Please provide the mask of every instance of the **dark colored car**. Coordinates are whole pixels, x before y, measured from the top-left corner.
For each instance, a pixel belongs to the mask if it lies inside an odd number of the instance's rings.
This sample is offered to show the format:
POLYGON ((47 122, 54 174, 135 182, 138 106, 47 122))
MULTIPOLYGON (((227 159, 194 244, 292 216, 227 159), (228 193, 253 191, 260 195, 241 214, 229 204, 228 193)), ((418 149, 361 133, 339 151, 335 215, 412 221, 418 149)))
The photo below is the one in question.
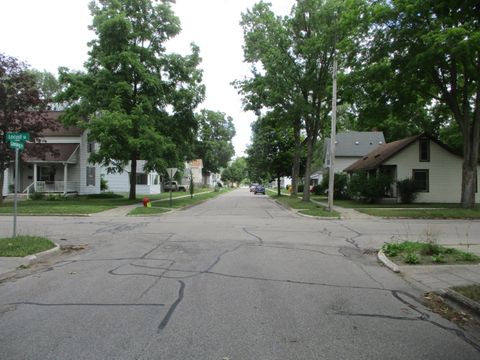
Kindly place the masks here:
POLYGON ((257 194, 261 194, 265 195, 265 189, 263 185, 257 185, 254 190, 254 194, 256 195, 257 194))

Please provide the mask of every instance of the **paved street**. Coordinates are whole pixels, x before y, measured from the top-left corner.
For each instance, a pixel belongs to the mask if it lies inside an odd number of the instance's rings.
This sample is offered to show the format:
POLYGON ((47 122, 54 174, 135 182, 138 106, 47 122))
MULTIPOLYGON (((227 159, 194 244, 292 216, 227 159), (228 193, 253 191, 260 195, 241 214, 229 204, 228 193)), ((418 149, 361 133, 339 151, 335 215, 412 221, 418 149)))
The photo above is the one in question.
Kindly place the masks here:
MULTIPOLYGON (((375 256, 363 253, 365 249, 378 248, 389 239, 418 239, 423 236, 434 236, 442 243, 465 238, 465 246, 473 244, 475 235, 480 233, 480 222, 444 221, 394 221, 375 219, 321 220, 298 216, 264 196, 254 196, 243 188, 186 210, 156 217, 19 217, 20 232, 46 236, 60 244, 88 244, 86 249, 61 257, 52 266, 0 283, 0 359, 233 359, 478 359, 480 344, 475 342, 476 334, 469 334, 418 304, 423 292, 376 262, 375 256)), ((11 232, 11 217, 0 217, 0 236, 9 236, 11 232)))

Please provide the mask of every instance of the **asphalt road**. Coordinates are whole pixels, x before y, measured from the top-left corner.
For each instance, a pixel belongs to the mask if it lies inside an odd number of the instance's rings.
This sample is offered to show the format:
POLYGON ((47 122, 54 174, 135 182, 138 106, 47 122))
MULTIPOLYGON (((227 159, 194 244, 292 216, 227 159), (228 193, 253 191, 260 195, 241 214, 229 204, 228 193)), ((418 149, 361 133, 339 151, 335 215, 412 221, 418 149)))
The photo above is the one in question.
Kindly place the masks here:
MULTIPOLYGON (((18 220, 21 232, 45 235, 62 244, 89 244, 85 250, 63 256, 50 266, 0 284, 0 359, 198 359, 240 360, 255 359, 479 359, 480 346, 471 335, 426 309, 417 300, 423 295, 397 275, 378 265, 374 256, 364 253, 364 249, 377 246, 388 238, 422 232, 428 224, 360 220, 356 221, 318 220, 297 216, 264 196, 254 196, 243 188, 187 210, 157 217, 123 218, 86 217, 22 217, 18 220)), ((0 235, 8 236, 8 219, 0 217, 0 235)), ((453 225, 440 225, 453 232, 453 225)))

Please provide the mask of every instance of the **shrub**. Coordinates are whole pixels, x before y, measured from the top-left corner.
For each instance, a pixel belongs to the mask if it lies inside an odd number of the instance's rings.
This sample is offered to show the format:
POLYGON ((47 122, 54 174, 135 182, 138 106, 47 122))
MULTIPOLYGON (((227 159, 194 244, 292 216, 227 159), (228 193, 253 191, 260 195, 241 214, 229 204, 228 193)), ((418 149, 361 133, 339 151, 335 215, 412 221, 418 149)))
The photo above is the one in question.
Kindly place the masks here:
MULTIPOLYGON (((334 199, 340 200, 349 198, 348 187, 347 188, 348 182, 348 175, 344 173, 334 173, 334 199)), ((328 170, 323 177, 320 185, 320 195, 328 193, 329 183, 329 175, 328 170)))
POLYGON ((30 199, 33 200, 40 200, 44 199, 44 194, 40 192, 32 192, 30 195, 30 199))
POLYGON ((390 177, 384 174, 370 175, 370 176, 365 172, 360 172, 353 175, 348 183, 348 194, 354 199, 363 201, 369 203, 376 203, 382 198, 386 196, 393 181, 390 177))
POLYGON ((108 189, 108 181, 105 179, 104 174, 101 174, 100 183, 100 189, 103 193, 103 191, 107 191, 108 189))
POLYGON ((112 192, 104 192, 106 193, 95 194, 91 194, 87 195, 87 198, 96 199, 108 199, 119 198, 123 198, 123 196, 119 194, 116 194, 112 192))
POLYGON ((299 184, 297 190, 298 193, 303 193, 304 189, 304 185, 303 184, 299 184))
POLYGON ((411 252, 409 253, 407 253, 404 260, 406 262, 404 263, 413 264, 418 264, 420 262, 417 255, 415 253, 411 252))
POLYGON ((443 254, 439 254, 437 255, 433 255, 432 258, 432 262, 435 263, 445 263, 446 261, 446 260, 443 254))
POLYGON ((318 184, 314 186, 313 187, 311 192, 316 195, 324 195, 324 191, 321 185, 319 184, 318 184))
POLYGON ((417 186, 412 178, 408 178, 401 180, 397 181, 397 184, 400 198, 402 203, 411 203, 415 200, 417 196, 418 190, 417 186))

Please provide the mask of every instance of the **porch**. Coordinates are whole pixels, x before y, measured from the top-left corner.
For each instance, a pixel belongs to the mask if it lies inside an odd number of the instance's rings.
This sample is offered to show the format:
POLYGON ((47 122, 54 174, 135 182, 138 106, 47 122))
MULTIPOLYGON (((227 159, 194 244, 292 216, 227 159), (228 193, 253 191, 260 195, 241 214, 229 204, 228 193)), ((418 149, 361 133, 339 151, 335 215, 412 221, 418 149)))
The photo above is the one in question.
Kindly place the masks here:
POLYGON ((15 181, 17 181, 17 193, 26 195, 28 197, 34 192, 44 193, 71 194, 80 192, 80 171, 78 163, 78 153, 79 143, 72 144, 55 144, 49 145, 53 148, 52 152, 54 155, 47 154, 42 157, 23 155, 19 163, 18 180, 13 163, 8 169, 5 177, 6 189, 6 195, 13 194, 15 181))

